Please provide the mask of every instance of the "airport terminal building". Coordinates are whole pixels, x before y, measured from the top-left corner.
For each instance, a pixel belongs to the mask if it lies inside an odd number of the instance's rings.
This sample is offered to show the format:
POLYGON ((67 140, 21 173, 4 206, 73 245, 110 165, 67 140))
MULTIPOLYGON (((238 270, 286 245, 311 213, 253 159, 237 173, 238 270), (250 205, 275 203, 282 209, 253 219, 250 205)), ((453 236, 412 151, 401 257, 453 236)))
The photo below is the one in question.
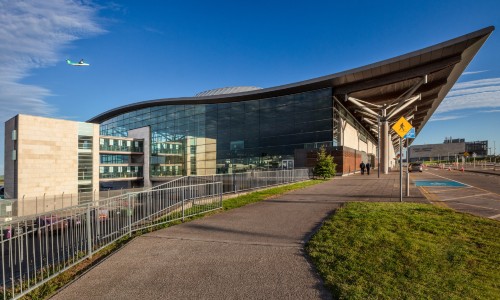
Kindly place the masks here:
POLYGON ((399 143, 399 137, 389 128, 402 116, 409 120, 417 135, 494 29, 489 27, 430 47, 366 66, 318 78, 271 88, 235 87, 206 91, 191 97, 151 100, 130 104, 104 112, 85 122, 77 122, 19 115, 6 122, 5 131, 5 192, 10 198, 33 197, 37 195, 54 193, 77 194, 80 202, 97 199, 94 191, 105 188, 151 186, 177 176, 200 175, 297 168, 313 168, 319 147, 324 146, 334 157, 339 175, 356 172, 361 161, 372 163, 386 173, 392 168, 399 143), (31 179, 42 174, 45 178, 44 182, 31 179))

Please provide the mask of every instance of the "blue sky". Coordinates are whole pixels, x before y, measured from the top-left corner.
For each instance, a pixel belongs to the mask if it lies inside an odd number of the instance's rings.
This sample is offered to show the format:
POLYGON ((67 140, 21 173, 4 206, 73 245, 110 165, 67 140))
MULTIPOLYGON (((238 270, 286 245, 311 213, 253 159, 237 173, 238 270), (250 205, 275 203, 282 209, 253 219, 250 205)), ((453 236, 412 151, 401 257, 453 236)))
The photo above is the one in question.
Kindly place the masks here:
POLYGON ((500 1, 215 1, 34 1, 0 1, 0 174, 3 174, 3 149, 4 121, 20 113, 84 121, 109 109, 134 102, 162 98, 191 96, 201 91, 221 87, 246 85, 266 88, 305 80, 354 68, 416 50, 492 25, 497 28, 413 144, 441 143, 446 136, 471 140, 497 141, 497 153, 500 153, 500 28, 500 1), (92 66, 79 68, 66 65, 67 58, 77 61, 83 57, 92 66))

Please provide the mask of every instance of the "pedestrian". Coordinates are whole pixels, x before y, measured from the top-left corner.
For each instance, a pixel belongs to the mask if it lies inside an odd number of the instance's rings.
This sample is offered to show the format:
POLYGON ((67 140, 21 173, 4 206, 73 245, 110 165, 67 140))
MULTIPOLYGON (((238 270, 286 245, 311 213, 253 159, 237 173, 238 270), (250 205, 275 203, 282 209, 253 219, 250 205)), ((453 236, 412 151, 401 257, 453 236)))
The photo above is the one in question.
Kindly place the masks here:
POLYGON ((367 175, 370 175, 370 171, 371 165, 368 161, 365 166, 367 171, 367 175))
POLYGON ((362 161, 360 165, 361 173, 361 175, 363 175, 365 171, 365 167, 366 167, 363 161, 362 161))

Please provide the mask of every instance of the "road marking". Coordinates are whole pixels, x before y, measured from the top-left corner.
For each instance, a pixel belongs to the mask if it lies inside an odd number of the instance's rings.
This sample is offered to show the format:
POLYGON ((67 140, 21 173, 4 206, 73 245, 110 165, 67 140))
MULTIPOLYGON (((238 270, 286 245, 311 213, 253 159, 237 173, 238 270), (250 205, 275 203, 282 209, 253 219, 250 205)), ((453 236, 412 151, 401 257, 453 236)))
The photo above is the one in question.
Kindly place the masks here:
MULTIPOLYGON (((500 194, 493 192, 477 187, 470 185, 457 181, 455 182, 458 182, 464 184, 470 187, 490 193, 494 194, 500 197, 500 194)), ((441 176, 439 176, 439 175, 428 172, 426 172, 426 173, 436 176, 446 179, 454 181, 456 180, 454 180, 441 176)), ((495 200, 498 201, 500 200, 495 200)))
POLYGON ((435 176, 446 179, 452 181, 462 184, 466 186, 472 187, 474 187, 470 185, 465 183, 454 180, 446 177, 435 174, 430 172, 425 172, 435 176))
POLYGON ((426 199, 434 205, 440 207, 446 208, 450 208, 447 204, 439 200, 436 195, 429 192, 422 186, 420 186, 418 187, 426 199))
MULTIPOLYGON (((475 188, 471 186, 468 186, 464 187, 456 187, 452 189, 448 189, 438 190, 435 191, 440 193, 443 192, 452 191, 456 191, 462 189, 466 189, 475 188)), ((439 187, 437 186, 433 187, 433 188, 437 189, 439 187)))
POLYGON ((440 201, 446 201, 462 199, 467 198, 474 197, 478 197, 493 194, 491 193, 486 193, 484 194, 472 195, 460 197, 453 198, 447 199, 443 199, 440 201))
POLYGON ((500 211, 500 209, 496 209, 494 208, 481 206, 470 204, 460 202, 456 203, 455 204, 459 205, 463 205, 476 207, 485 209, 489 210, 493 210, 500 211))

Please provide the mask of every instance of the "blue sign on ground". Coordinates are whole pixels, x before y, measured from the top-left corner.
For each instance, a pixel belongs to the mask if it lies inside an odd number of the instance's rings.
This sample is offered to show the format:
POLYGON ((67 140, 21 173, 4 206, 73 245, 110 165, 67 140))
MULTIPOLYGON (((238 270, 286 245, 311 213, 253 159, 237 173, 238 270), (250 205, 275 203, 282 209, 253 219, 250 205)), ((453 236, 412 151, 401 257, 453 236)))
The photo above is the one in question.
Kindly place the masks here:
POLYGON ((418 180, 420 181, 415 181, 416 186, 420 186, 435 187, 444 186, 459 187, 466 186, 466 185, 459 182, 454 181, 438 180, 418 180))
POLYGON ((404 137, 405 138, 415 138, 415 129, 413 126, 406 134, 404 137))

